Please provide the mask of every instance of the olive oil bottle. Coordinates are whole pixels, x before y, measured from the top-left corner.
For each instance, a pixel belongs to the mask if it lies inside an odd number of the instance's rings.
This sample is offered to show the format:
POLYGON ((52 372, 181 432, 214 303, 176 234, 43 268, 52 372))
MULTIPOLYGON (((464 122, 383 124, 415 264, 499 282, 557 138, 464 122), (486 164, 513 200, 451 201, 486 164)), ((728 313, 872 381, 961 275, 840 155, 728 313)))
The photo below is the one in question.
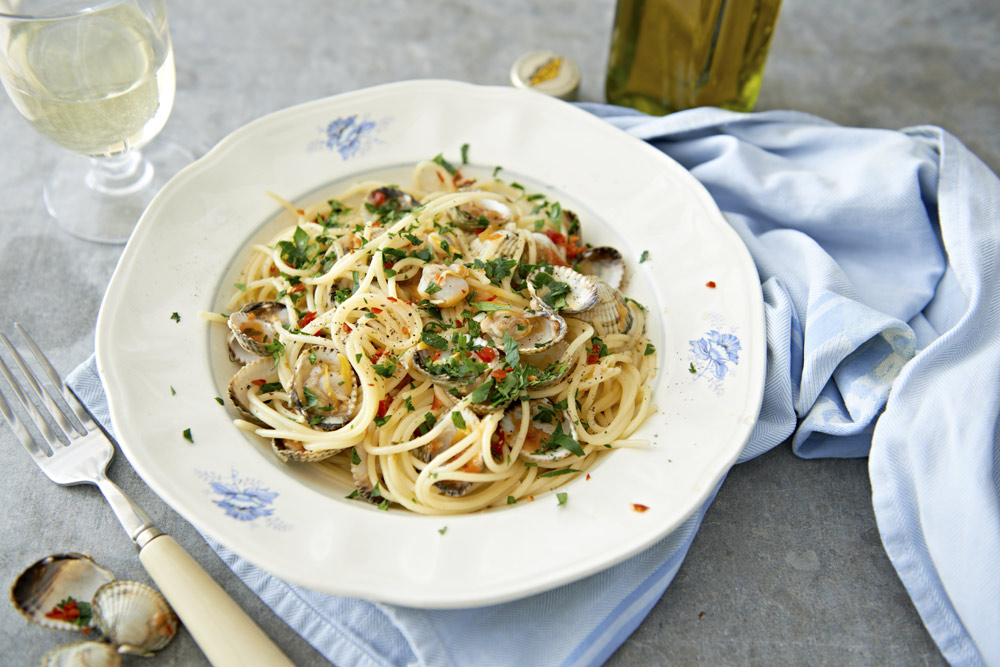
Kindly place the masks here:
POLYGON ((606 98, 609 103, 633 107, 649 114, 662 115, 682 109, 703 106, 715 106, 741 111, 752 111, 759 93, 768 50, 780 9, 781 0, 618 0, 612 36, 606 84, 606 98))

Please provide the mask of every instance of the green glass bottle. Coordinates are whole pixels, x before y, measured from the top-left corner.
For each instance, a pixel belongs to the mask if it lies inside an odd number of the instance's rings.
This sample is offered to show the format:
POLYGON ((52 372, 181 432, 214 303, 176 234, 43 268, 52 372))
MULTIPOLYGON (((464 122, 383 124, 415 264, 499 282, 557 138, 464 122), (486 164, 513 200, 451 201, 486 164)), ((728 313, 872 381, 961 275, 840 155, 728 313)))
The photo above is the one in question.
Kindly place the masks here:
POLYGON ((683 109, 701 106, 715 106, 741 111, 752 111, 759 93, 770 42, 779 15, 781 0, 618 0, 611 42, 606 83, 606 98, 609 103, 633 107, 649 114, 660 115, 683 109))

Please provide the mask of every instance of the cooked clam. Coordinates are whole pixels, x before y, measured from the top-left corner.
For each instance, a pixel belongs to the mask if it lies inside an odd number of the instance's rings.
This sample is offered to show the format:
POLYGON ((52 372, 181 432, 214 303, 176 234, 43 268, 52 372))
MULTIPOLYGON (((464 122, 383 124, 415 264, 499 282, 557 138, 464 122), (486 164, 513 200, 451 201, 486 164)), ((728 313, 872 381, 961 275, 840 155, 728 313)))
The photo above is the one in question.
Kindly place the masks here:
POLYGON ((533 301, 532 306, 534 310, 515 309, 495 311, 486 315, 480 322, 482 332, 490 337, 498 347, 503 348, 505 333, 517 342, 519 353, 528 354, 548 349, 565 338, 567 330, 566 322, 561 316, 533 301))
POLYGON ((177 633, 179 620, 161 594, 151 587, 140 582, 117 580, 104 585, 95 592, 92 603, 96 623, 103 635, 117 647, 119 652, 126 654, 149 655, 167 645, 177 633))
POLYGON ((270 356, 273 345, 278 339, 278 329, 290 325, 290 315, 285 305, 277 302, 257 302, 246 305, 240 310, 231 314, 227 322, 238 344, 248 351, 259 356, 270 356))
POLYGON ((79 603, 89 603, 98 589, 116 578, 110 571, 96 564, 89 556, 73 552, 49 556, 38 561, 26 569, 17 579, 11 589, 11 599, 16 609, 29 620, 45 627, 62 630, 78 630, 87 627, 92 623, 79 603))
POLYGON ((598 282, 593 278, 582 274, 568 267, 556 266, 536 269, 528 277, 528 288, 534 298, 548 307, 566 314, 573 315, 589 310, 598 304, 598 282))
POLYGON ((418 201, 411 195, 393 187, 380 187, 369 192, 364 201, 363 219, 367 222, 380 221, 387 226, 399 220, 407 213, 419 205, 418 201))
POLYGON ((595 277, 614 289, 623 289, 625 282, 625 264, 623 256, 616 248, 609 246, 600 246, 582 250, 575 268, 578 272, 595 277))
POLYGON ((485 231, 473 239, 469 245, 469 249, 473 256, 481 261, 486 262, 500 258, 519 260, 525 247, 525 240, 517 231, 506 229, 497 229, 493 231, 485 231))
POLYGON ((335 349, 321 346, 306 346, 301 351, 295 365, 289 391, 292 406, 307 419, 309 424, 321 430, 330 431, 341 428, 354 416, 358 398, 358 379, 346 356, 335 349))
POLYGON ((463 266, 458 264, 447 266, 436 264, 426 264, 423 268, 418 287, 418 292, 422 298, 426 298, 433 304, 440 306, 452 306, 462 301, 471 289, 465 279, 468 270, 463 266))
MULTIPOLYGON (((498 365, 499 356, 488 363, 480 356, 474 354, 467 356, 461 351, 442 350, 421 345, 413 348, 407 354, 406 360, 409 367, 419 375, 427 379, 453 393, 466 394, 470 392, 487 378, 490 371, 498 365)), ((486 344, 484 339, 475 339, 476 344, 486 344)))
POLYGON ((572 316, 590 323, 594 326, 597 335, 603 335, 629 332, 632 326, 634 318, 630 305, 622 294, 601 281, 595 281, 598 289, 598 300, 594 307, 572 316))
POLYGON ((551 386, 562 380, 569 372, 574 357, 569 352, 569 344, 564 340, 546 349, 531 353, 521 353, 521 362, 527 366, 532 366, 538 369, 538 375, 529 377, 529 389, 539 389, 551 386))
POLYGON ((306 449, 303 442, 296 440, 281 438, 274 438, 272 441, 272 450, 279 459, 286 462, 291 461, 305 463, 311 463, 321 461, 331 457, 339 452, 335 449, 328 449, 316 451, 310 451, 306 449))
POLYGON ((39 663, 39 667, 119 667, 122 663, 121 655, 113 645, 104 642, 94 641, 81 641, 61 645, 47 652, 39 663))
POLYGON ((511 209, 505 204, 495 199, 483 196, 471 200, 454 208, 449 211, 449 218, 456 226, 467 231, 481 230, 493 226, 502 226, 512 219, 511 209))
POLYGON ((249 400, 249 395, 253 390, 263 388, 269 379, 276 376, 273 369, 273 362, 269 359, 258 359, 242 367, 231 379, 229 385, 229 398, 243 419, 260 426, 268 426, 252 413, 249 400))
MULTIPOLYGON (((414 450, 414 455, 423 462, 428 463, 455 443, 468 435, 467 431, 458 429, 450 420, 434 440, 414 450)), ((465 480, 446 480, 435 481, 434 486, 440 490, 443 494, 454 497, 460 497, 466 494, 473 486, 472 482, 465 480)), ((463 467, 463 471, 477 472, 482 469, 481 455, 477 456, 463 467)))
MULTIPOLYGON (((579 444, 573 439, 574 431, 571 419, 565 410, 556 410, 548 399, 531 399, 529 409, 531 417, 519 457, 525 460, 535 462, 552 462, 564 459, 572 455, 573 451, 564 445, 568 444, 579 448, 579 444), (568 436, 572 443, 558 435, 568 436)), ((501 440, 501 444, 510 443, 515 439, 521 428, 523 416, 522 406, 520 402, 506 411, 499 423, 493 438, 501 440)))

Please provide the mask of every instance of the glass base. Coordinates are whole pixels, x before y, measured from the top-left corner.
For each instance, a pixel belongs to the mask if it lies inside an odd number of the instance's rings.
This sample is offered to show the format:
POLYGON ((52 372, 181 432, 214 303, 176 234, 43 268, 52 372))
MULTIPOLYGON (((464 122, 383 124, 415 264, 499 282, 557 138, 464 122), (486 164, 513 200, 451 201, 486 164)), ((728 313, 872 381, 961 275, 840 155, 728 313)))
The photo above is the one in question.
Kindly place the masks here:
POLYGON ((43 190, 46 208, 62 229, 76 237, 100 243, 121 244, 126 242, 144 210, 154 196, 173 175, 193 161, 193 153, 177 144, 159 139, 140 151, 136 150, 114 158, 89 158, 67 153, 57 163, 43 190))

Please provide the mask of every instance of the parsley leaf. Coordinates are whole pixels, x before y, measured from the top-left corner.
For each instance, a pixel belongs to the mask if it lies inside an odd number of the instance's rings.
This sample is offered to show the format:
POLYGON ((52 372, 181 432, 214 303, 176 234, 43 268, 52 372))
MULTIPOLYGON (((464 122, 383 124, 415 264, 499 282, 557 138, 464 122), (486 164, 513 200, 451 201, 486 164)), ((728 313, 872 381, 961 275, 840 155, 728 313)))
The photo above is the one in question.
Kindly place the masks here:
POLYGON ((463 417, 460 412, 456 411, 451 413, 452 421, 456 428, 461 429, 466 429, 466 423, 463 417))
POLYGON ((644 250, 641 254, 640 256, 639 263, 643 263, 649 260, 650 254, 648 250, 644 250))

